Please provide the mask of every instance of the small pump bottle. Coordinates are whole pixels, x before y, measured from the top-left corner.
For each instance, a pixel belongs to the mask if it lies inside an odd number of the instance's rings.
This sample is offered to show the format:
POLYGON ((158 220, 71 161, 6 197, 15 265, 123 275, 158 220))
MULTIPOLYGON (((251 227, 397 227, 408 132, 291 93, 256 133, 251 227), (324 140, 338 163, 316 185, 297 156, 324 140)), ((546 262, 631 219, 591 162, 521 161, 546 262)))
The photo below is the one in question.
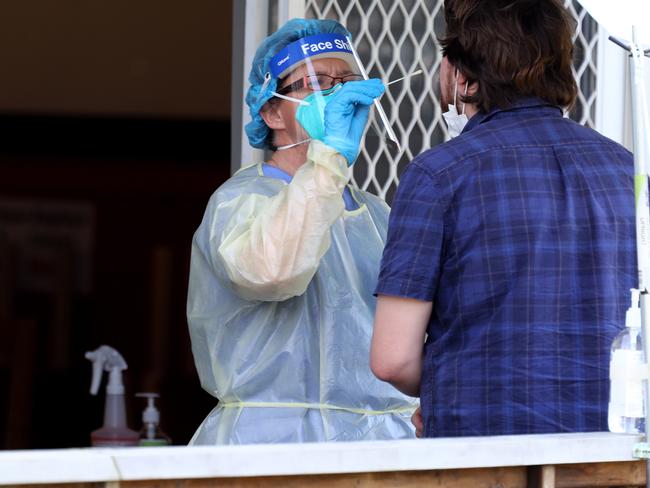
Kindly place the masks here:
POLYGON ((138 445, 142 447, 163 446, 171 445, 171 439, 159 428, 160 418, 160 414, 158 410, 155 406, 155 399, 160 396, 155 393, 144 392, 138 393, 135 396, 147 398, 148 403, 142 415, 143 426, 140 432, 140 436, 138 445))
POLYGON ((646 369, 641 334, 641 312, 639 306, 639 290, 631 288, 631 305, 626 314, 625 328, 617 335, 612 343, 610 361, 610 398, 608 412, 608 427, 611 432, 636 434, 645 432, 645 421, 644 406, 646 369))

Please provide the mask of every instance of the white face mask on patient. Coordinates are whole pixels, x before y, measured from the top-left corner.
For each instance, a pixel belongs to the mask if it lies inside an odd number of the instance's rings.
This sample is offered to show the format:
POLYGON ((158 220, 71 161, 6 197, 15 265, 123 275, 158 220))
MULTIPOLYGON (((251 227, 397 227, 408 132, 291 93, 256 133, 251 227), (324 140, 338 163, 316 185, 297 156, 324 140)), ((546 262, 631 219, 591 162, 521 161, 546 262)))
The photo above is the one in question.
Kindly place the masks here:
MULTIPOLYGON (((448 105, 448 111, 442 114, 448 127, 448 132, 451 138, 457 137, 461 133, 468 121, 468 119, 465 113, 465 103, 463 103, 462 113, 459 115, 455 104, 457 95, 457 89, 458 71, 456 70, 454 82, 454 94, 453 103, 448 105)), ((465 86, 464 96, 467 94, 468 86, 468 80, 465 86)))

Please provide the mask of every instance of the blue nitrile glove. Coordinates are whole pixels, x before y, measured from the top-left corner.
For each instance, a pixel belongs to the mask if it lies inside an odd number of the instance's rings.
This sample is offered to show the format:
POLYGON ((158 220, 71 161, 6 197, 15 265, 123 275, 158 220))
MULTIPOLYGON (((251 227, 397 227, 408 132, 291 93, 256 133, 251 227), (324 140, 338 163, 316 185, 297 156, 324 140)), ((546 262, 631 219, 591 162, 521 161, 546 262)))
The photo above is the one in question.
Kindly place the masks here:
POLYGON ((322 142, 338 151, 347 159, 349 167, 353 164, 358 156, 361 139, 368 119, 370 107, 375 99, 383 94, 385 89, 383 84, 378 78, 359 81, 346 82, 341 89, 331 95, 332 99, 325 105, 324 118, 325 133, 322 142))

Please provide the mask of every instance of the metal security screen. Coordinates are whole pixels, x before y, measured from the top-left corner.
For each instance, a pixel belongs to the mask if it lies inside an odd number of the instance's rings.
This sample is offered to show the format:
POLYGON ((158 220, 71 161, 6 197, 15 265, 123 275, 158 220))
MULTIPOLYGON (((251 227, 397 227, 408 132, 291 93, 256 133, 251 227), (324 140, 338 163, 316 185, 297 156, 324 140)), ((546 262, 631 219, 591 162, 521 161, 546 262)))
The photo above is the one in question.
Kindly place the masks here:
POLYGON ((569 114, 572 119, 591 128, 595 128, 596 105, 597 89, 596 83, 597 79, 597 63, 598 55, 597 50, 598 38, 598 25, 590 15, 575 1, 566 1, 565 4, 576 20, 577 26, 574 36, 574 74, 578 87, 578 98, 574 107, 569 114))
MULTIPOLYGON (((435 35, 444 31, 443 0, 305 0, 305 18, 330 18, 340 21, 352 34, 355 45, 370 76, 379 78, 387 82, 407 75, 421 69, 424 74, 389 86, 381 102, 402 145, 402 151, 398 152, 371 128, 367 132, 365 143, 354 169, 353 181, 360 188, 376 194, 390 203, 404 166, 417 154, 446 140, 448 136, 438 97, 438 73, 441 60, 440 46, 435 35)), ((575 37, 576 54, 574 72, 579 88, 579 99, 569 115, 574 120, 591 127, 595 127, 596 71, 598 26, 575 1, 568 0, 565 4, 577 21, 575 37)), ((381 128, 378 118, 372 124, 381 128)))

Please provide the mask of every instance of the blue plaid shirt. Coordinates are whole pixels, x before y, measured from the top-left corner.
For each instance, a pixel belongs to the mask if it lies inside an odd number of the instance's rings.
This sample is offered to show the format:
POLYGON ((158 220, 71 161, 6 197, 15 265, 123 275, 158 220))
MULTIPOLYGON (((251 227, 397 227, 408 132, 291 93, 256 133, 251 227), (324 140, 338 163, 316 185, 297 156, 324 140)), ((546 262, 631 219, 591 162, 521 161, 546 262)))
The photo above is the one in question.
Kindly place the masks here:
POLYGON ((607 430, 609 349, 614 336, 622 329, 631 287, 637 286, 632 155, 620 145, 562 116, 561 110, 536 99, 524 99, 512 109, 474 115, 460 136, 419 155, 404 171, 390 214, 389 231, 376 293, 434 302, 428 326, 420 394, 426 436, 433 437, 607 430))

